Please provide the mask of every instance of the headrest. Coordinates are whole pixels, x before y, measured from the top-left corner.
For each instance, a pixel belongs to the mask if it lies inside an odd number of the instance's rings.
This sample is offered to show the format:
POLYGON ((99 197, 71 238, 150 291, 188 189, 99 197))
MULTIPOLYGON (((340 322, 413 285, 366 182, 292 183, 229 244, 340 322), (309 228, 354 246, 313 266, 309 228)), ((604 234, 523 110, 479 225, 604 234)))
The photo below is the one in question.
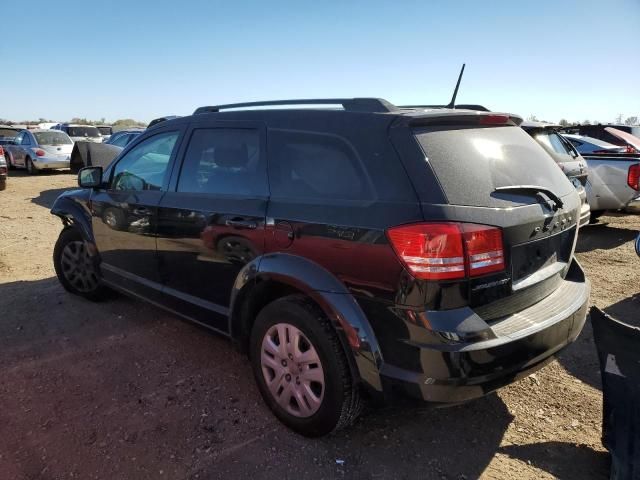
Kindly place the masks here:
POLYGON ((215 162, 217 166, 225 168, 241 168, 246 167, 249 159, 248 156, 248 150, 246 144, 243 144, 239 146, 217 146, 214 153, 215 157, 215 162))

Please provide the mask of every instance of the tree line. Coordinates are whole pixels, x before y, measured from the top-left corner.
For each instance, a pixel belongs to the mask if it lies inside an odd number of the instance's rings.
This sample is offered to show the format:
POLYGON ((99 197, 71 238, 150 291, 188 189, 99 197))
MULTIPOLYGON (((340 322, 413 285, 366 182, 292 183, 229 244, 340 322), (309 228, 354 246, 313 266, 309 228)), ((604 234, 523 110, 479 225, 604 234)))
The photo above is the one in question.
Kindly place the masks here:
MULTIPOLYGON (((557 123, 564 127, 574 125, 590 125, 607 124, 611 122, 603 122, 596 120, 592 121, 588 119, 581 121, 575 121, 571 122, 563 118, 557 123)), ((615 119, 616 120, 612 123, 618 125, 638 125, 638 116, 630 116, 623 120, 623 115, 619 114, 615 119)), ((526 119, 532 121, 538 121, 546 123, 555 123, 544 120, 539 120, 536 115, 531 115, 526 119)))
MULTIPOLYGON (((109 124, 118 129, 122 129, 132 127, 146 127, 147 123, 128 118, 130 119, 119 119, 109 124)), ((40 118, 37 120, 32 120, 28 121, 16 122, 4 119, 0 119, 0 124, 7 125, 12 125, 16 124, 23 125, 36 125, 42 123, 58 123, 52 120, 44 118, 40 118)), ((102 125, 107 124, 106 119, 102 118, 98 120, 91 120, 84 118, 74 117, 68 123, 83 125, 102 125)))

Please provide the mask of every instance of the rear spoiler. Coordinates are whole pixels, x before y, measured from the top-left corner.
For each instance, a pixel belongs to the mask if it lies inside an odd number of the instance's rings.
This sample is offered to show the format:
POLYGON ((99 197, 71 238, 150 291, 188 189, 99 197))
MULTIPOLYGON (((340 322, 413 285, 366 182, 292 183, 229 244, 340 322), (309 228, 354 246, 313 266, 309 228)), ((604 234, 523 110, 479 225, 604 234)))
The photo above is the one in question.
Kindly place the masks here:
POLYGON ((505 113, 456 110, 444 110, 441 112, 432 112, 427 113, 423 116, 413 116, 409 117, 409 126, 442 125, 469 125, 492 126, 520 126, 523 120, 522 118, 516 115, 505 113))

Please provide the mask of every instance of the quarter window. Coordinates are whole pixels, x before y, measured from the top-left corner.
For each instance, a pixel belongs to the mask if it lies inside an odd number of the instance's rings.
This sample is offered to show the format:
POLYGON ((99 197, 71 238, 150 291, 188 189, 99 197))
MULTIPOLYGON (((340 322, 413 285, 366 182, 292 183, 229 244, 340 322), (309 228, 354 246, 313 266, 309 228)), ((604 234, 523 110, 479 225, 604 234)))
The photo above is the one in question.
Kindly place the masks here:
POLYGON ((184 158, 177 186, 177 191, 185 193, 195 193, 237 195, 267 195, 268 193, 264 160, 260 154, 259 130, 253 129, 203 128, 193 130, 184 158))
POLYGON ((360 200, 371 197, 366 174, 357 155, 344 139, 331 135, 291 131, 269 130, 269 149, 270 153, 269 176, 272 196, 282 198, 320 200, 360 200))
POLYGON ((128 191, 160 190, 163 183, 169 162, 180 132, 167 132, 155 135, 141 142, 123 156, 114 167, 111 185, 111 190, 128 191))

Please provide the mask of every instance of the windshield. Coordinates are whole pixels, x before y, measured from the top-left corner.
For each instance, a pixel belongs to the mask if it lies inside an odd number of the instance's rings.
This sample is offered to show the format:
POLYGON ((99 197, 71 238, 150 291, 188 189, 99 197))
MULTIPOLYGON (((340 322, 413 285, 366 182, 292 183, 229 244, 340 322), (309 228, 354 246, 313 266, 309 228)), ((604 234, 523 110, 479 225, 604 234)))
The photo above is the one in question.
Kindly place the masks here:
POLYGON ((45 132, 35 132, 33 133, 39 145, 52 145, 54 146, 71 144, 73 143, 69 136, 63 132, 57 131, 47 131, 45 132))
POLYGON ((568 137, 570 141, 586 142, 597 146, 603 148, 618 148, 618 146, 604 141, 599 139, 587 136, 582 136, 580 137, 568 137))
POLYGON ((81 126, 79 127, 68 127, 68 135, 72 137, 97 137, 101 136, 99 131, 96 127, 88 126, 81 126))
POLYGON ((99 126, 97 127, 96 127, 102 135, 111 135, 112 133, 112 127, 108 126, 99 126))

